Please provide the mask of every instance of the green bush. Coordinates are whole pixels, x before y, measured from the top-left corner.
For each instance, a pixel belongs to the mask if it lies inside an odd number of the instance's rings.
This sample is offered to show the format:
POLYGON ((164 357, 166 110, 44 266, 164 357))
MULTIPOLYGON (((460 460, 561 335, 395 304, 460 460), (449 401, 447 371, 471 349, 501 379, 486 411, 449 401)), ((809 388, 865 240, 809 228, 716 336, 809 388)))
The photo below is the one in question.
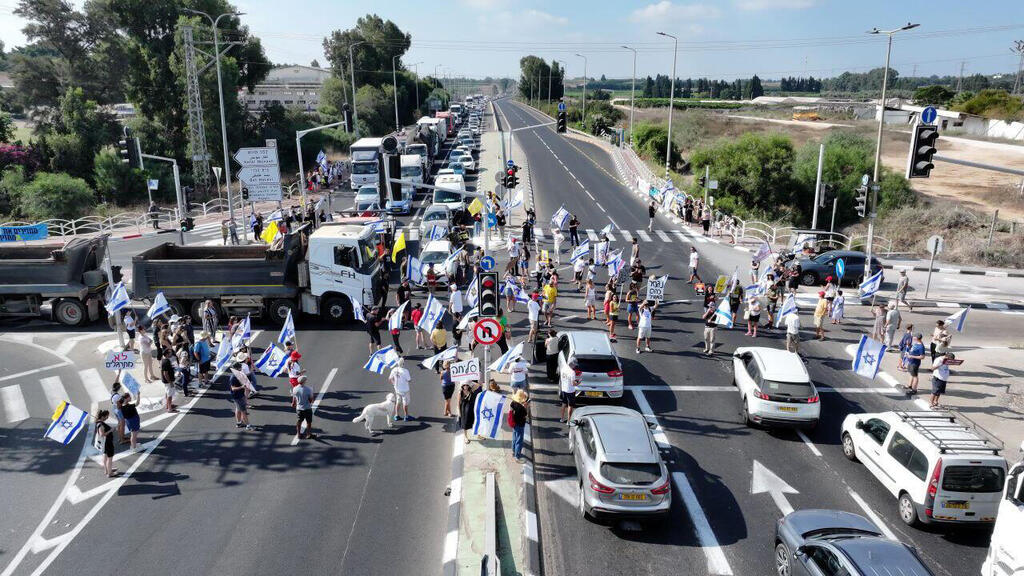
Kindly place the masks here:
MULTIPOLYGON (((668 135, 666 126, 646 123, 637 124, 634 133, 634 148, 637 154, 643 158, 663 165, 665 161, 665 152, 668 135)), ((677 145, 673 142, 672 147, 670 169, 674 170, 685 163, 677 145)))
POLYGON ((96 155, 94 161, 96 190, 105 202, 110 202, 120 206, 135 204, 140 204, 148 202, 148 186, 146 173, 141 170, 131 168, 121 160, 119 153, 111 148, 106 148, 96 155))
MULTIPOLYGON (((744 104, 736 102, 722 101, 709 101, 678 99, 673 100, 673 109, 683 110, 695 108, 708 109, 721 109, 725 110, 742 108, 744 104)), ((635 98, 635 106, 639 108, 668 107, 670 98, 635 98)))
POLYGON ((75 178, 63 173, 37 173, 35 179, 18 190, 18 207, 22 215, 35 220, 42 220, 54 218, 73 219, 86 215, 96 203, 93 191, 83 179, 75 178))
POLYGON ((969 99, 953 107, 954 110, 1001 120, 1010 121, 1023 118, 1024 103, 1018 98, 1009 94, 1006 90, 985 89, 969 99))

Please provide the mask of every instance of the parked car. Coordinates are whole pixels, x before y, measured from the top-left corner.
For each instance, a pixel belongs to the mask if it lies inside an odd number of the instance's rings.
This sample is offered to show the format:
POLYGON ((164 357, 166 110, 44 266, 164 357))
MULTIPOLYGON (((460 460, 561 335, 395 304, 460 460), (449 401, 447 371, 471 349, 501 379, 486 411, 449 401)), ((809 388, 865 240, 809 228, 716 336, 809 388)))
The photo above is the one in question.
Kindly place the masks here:
POLYGON ((420 240, 428 238, 429 231, 435 226, 443 227, 447 229, 451 228, 452 211, 449 207, 442 204, 432 204, 424 210, 420 224, 420 240))
POLYGON ((744 422, 748 425, 754 424, 792 426, 814 428, 820 419, 819 395, 799 355, 785 350, 763 347, 741 347, 736 349, 733 359, 734 381, 741 395, 744 422))
POLYGON ((858 515, 843 511, 810 509, 792 512, 777 521, 774 553, 776 573, 781 576, 870 576, 889 575, 912 576, 934 576, 914 549, 899 541, 886 538, 872 522, 858 515))
POLYGON ((892 411, 879 413, 850 414, 844 419, 841 429, 841 439, 844 455, 852 461, 860 461, 898 501, 898 512, 902 521, 911 526, 921 523, 942 523, 968 525, 983 525, 995 522, 1007 472, 1007 461, 1000 454, 1003 444, 989 433, 961 415, 946 411, 892 411))
POLYGON ((430 264, 434 264, 434 270, 437 280, 437 286, 448 287, 450 277, 454 279, 456 263, 453 259, 446 267, 445 262, 452 253, 453 249, 451 243, 447 240, 433 240, 427 242, 422 248, 418 257, 421 263, 421 270, 423 274, 424 281, 418 284, 425 287, 426 273, 430 264))
MULTIPOLYGON (((840 259, 844 259, 845 269, 843 280, 843 284, 856 286, 860 283, 864 275, 864 264, 866 256, 865 252, 845 250, 831 250, 810 258, 799 258, 793 261, 800 264, 801 268, 800 283, 806 286, 823 285, 828 275, 838 279, 835 269, 836 261, 840 259)), ((883 268, 878 258, 872 257, 871 274, 877 273, 883 268)))
MULTIPOLYGON (((988 552, 981 571, 982 576, 1019 576, 1024 573, 1024 554, 1020 553, 1020 543, 1021 535, 1024 531, 1024 459, 1013 465, 1007 475, 1006 486, 1001 498, 996 522, 993 530, 988 552)), ((1020 446, 1021 455, 1024 455, 1024 441, 1020 446)))
POLYGON ((623 394, 623 374, 620 361, 615 353, 607 334, 599 331, 563 331, 558 334, 558 375, 560 383, 570 379, 575 383, 576 397, 593 398, 621 398, 623 394))
POLYGON ((569 448, 574 457, 579 483, 578 512, 585 518, 612 517, 665 517, 671 509, 671 482, 667 467, 663 461, 646 419, 637 411, 619 406, 586 406, 575 410, 570 421, 569 448))

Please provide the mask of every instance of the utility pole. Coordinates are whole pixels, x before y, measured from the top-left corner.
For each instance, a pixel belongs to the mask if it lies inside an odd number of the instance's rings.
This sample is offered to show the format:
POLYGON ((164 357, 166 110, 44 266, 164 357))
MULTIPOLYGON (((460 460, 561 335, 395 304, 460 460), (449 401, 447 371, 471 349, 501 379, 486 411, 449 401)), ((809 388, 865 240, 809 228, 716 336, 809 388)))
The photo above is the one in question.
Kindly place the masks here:
POLYGON ((811 229, 817 230, 818 212, 819 204, 821 203, 823 163, 825 150, 825 145, 822 143, 819 148, 819 155, 817 167, 816 183, 815 188, 812 222, 811 229))
POLYGON ((955 92, 958 94, 961 92, 962 86, 963 75, 966 62, 962 61, 960 66, 960 70, 959 74, 956 88, 955 92))
POLYGON ((670 100, 668 124, 668 131, 666 149, 665 174, 666 181, 669 177, 670 158, 672 139, 672 123, 674 107, 674 86, 676 74, 676 67, 678 48, 678 41, 677 37, 663 32, 657 32, 657 34, 673 39, 674 43, 672 75, 670 93, 670 100))
POLYGON ((401 129, 399 117, 397 95, 397 75, 396 60, 400 55, 396 55, 392 57, 393 67, 393 87, 394 105, 396 129, 396 134, 401 129))
POLYGON ((631 147, 633 146, 634 117, 635 101, 635 88, 636 72, 637 50, 624 45, 621 47, 633 52, 632 83, 631 82, 630 118, 629 122, 630 132, 630 138, 629 142, 631 147))
POLYGON ((586 119, 586 107, 587 85, 587 57, 578 53, 575 56, 580 57, 584 60, 584 84, 583 89, 582 112, 582 119, 584 130, 586 127, 585 121, 586 119))
POLYGON ((1013 94, 1017 94, 1022 82, 1022 74, 1024 74, 1024 40, 1018 40, 1013 44, 1015 44, 1011 51, 1019 54, 1019 61, 1017 74, 1015 80, 1013 89, 1011 93, 1013 94))
POLYGON ((355 42, 349 45, 350 66, 351 86, 353 94, 352 105, 353 119, 355 138, 358 139, 359 137, 358 110, 356 94, 355 74, 353 50, 354 47, 367 42, 365 40, 355 42))
POLYGON ((186 75, 188 124, 189 132, 189 142, 192 154, 193 185, 205 194, 209 194, 210 158, 205 137, 205 129, 202 103, 195 52, 196 53, 192 26, 182 26, 186 75))

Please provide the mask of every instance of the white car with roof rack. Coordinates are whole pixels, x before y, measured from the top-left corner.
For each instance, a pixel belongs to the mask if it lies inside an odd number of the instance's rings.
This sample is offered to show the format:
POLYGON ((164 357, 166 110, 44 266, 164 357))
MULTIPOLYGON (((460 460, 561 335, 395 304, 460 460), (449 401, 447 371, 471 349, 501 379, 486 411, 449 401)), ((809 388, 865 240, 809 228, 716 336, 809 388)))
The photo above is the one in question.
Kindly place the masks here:
POLYGON ((898 500, 898 510, 901 520, 911 526, 921 523, 938 523, 983 525, 995 522, 1007 472, 1007 460, 1000 454, 1004 444, 991 434, 961 414, 948 411, 891 411, 879 413, 851 414, 844 419, 841 429, 841 439, 844 456, 853 461, 860 461, 898 500))

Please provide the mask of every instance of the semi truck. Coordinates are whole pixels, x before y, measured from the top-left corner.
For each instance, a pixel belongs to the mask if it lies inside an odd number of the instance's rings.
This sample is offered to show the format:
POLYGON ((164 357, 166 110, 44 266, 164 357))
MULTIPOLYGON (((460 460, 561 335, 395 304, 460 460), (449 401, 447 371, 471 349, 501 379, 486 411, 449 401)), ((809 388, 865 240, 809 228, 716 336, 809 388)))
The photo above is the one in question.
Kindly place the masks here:
POLYGON ((442 152, 442 146, 447 137, 447 126, 444 120, 436 118, 432 118, 422 117, 417 122, 417 140, 422 143, 427 147, 430 165, 428 169, 432 166, 433 159, 441 156, 442 152))
POLYGON ((435 113, 435 117, 444 121, 446 126, 445 137, 447 138, 453 136, 456 130, 455 119, 452 113, 447 111, 440 111, 435 113))
MULTIPOLYGON (((107 235, 91 238, 75 238, 63 244, 17 245, 0 246, 0 317, 40 317, 44 305, 49 303, 52 320, 70 326, 79 326, 107 315, 103 307, 108 280, 103 268, 107 247, 107 235)), ((120 268, 112 268, 116 282, 120 279, 120 268)))
MULTIPOLYGON (((1024 576, 1024 546, 1022 538, 1024 531, 1024 458, 1009 469, 993 529, 989 551, 981 571, 982 576, 1024 576)), ((1024 456, 1024 441, 1019 448, 1024 456)))
POLYGON ((356 190, 365 185, 375 185, 378 181, 378 158, 381 153, 383 138, 362 138, 350 145, 350 159, 351 189, 356 190))
POLYGON ((212 300, 223 313, 230 315, 264 317, 277 324, 282 324, 290 313, 301 312, 323 316, 327 320, 339 322, 352 318, 354 301, 368 307, 378 298, 387 280, 377 259, 377 237, 374 227, 355 224, 324 223, 313 232, 307 224, 287 234, 275 249, 264 245, 232 246, 181 246, 166 242, 134 256, 132 260, 133 283, 132 294, 135 299, 152 300, 159 291, 164 294, 173 313, 198 318, 199 306, 206 300, 212 300))

